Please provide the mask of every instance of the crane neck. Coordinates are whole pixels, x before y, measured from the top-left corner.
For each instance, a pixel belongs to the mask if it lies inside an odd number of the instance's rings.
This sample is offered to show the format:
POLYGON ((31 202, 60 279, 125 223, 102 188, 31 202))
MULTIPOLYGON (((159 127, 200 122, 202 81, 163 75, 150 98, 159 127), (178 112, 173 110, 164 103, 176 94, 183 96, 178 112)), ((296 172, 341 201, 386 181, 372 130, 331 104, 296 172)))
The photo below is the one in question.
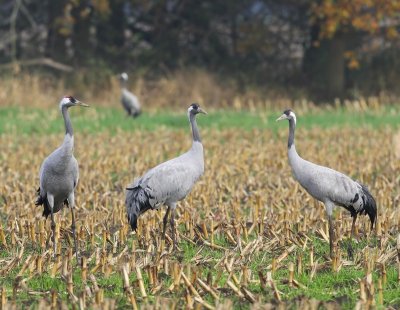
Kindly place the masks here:
POLYGON ((127 81, 123 80, 122 81, 121 79, 120 84, 121 89, 127 89, 127 81))
POLYGON ((295 135, 296 121, 292 118, 293 119, 289 119, 289 130, 288 145, 288 149, 292 149, 290 148, 294 147, 294 139, 295 135))
POLYGON ((199 132, 197 125, 196 118, 195 114, 189 113, 189 119, 191 126, 193 138, 194 143, 195 142, 201 142, 201 140, 199 132))
POLYGON ((64 119, 65 127, 65 134, 71 136, 72 138, 73 134, 73 130, 72 125, 68 111, 68 107, 64 106, 63 106, 61 110, 64 119))

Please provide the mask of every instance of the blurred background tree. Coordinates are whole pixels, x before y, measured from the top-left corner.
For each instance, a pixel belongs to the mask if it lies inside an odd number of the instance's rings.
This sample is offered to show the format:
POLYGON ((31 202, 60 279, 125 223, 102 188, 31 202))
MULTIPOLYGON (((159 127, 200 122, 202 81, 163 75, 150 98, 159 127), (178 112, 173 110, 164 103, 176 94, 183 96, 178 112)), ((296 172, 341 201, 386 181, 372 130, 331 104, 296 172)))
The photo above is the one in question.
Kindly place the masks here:
POLYGON ((201 68, 217 75, 221 80, 228 79, 236 82, 237 89, 258 88, 265 92, 304 93, 311 98, 326 100, 398 91, 397 85, 400 78, 399 49, 400 1, 382 0, 280 0, 229 0, 224 1, 148 0, 1 0, 0 5, 0 63, 6 66, 11 63, 23 68, 29 64, 37 64, 39 59, 50 58, 54 65, 49 74, 57 75, 57 64, 63 64, 75 69, 71 74, 85 74, 99 79, 121 71, 127 71, 150 80, 189 68, 201 68))
POLYGON ((372 83, 369 83, 359 75, 353 74, 363 68, 369 79, 374 81, 375 91, 379 91, 382 85, 378 85, 376 79, 384 78, 385 72, 381 72, 382 76, 377 76, 372 65, 372 61, 384 61, 393 50, 398 51, 399 46, 398 33, 400 10, 400 1, 380 0, 335 0, 323 0, 311 3, 309 10, 310 18, 310 29, 311 45, 308 50, 305 59, 305 69, 312 84, 313 90, 319 93, 325 90, 328 98, 336 96, 341 97, 345 95, 345 90, 351 88, 359 88, 361 83, 368 83, 369 90, 372 83))

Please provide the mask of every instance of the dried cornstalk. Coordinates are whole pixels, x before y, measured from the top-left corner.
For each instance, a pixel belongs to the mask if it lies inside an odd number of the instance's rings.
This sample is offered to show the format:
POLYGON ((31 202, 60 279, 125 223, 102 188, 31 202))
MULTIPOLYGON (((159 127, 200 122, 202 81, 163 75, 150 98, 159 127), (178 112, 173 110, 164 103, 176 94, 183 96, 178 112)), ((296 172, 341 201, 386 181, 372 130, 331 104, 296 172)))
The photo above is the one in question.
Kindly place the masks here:
POLYGON ((7 297, 6 290, 4 286, 2 286, 0 294, 1 294, 1 310, 4 309, 5 309, 7 301, 7 297))
POLYGON ((81 260, 81 270, 82 282, 85 283, 86 283, 87 279, 87 258, 83 256, 81 260))
POLYGON ((241 291, 244 293, 244 297, 249 301, 252 303, 255 303, 256 301, 256 300, 253 294, 248 290, 244 287, 241 287, 241 291))
POLYGON ((383 291, 382 280, 380 277, 378 280, 378 303, 379 305, 383 305, 383 291))
POLYGON ((73 288, 73 275, 71 271, 67 276, 67 288, 68 294, 72 301, 76 303, 77 301, 78 303, 78 298, 74 295, 73 288))
POLYGON ((137 278, 139 284, 139 288, 141 293, 142 298, 147 298, 146 290, 145 289, 143 280, 141 270, 138 266, 136 266, 136 270, 137 278))
MULTIPOLYGON (((297 246, 295 245, 290 246, 284 253, 283 253, 276 259, 276 263, 277 265, 281 262, 287 257, 288 257, 289 254, 295 250, 297 246)), ((272 266, 270 265, 266 268, 271 269, 272 266)))
POLYGON ((124 290, 128 296, 128 299, 129 297, 133 309, 136 310, 138 309, 137 305, 136 300, 131 287, 129 283, 128 266, 124 265, 122 268, 122 274, 124 286, 124 290))
POLYGON ((92 273, 91 275, 90 273, 89 278, 93 285, 94 291, 95 292, 97 292, 99 289, 96 278, 95 277, 92 273))
POLYGON ((229 266, 227 261, 225 261, 224 265, 229 274, 229 277, 232 278, 236 285, 240 285, 240 282, 235 275, 232 270, 232 266, 234 261, 232 260, 231 259, 231 263, 229 266))
POLYGON ((57 307, 57 291, 53 289, 52 291, 51 289, 51 307, 52 309, 56 309, 57 307))
POLYGON ((242 298, 244 298, 245 297, 243 293, 235 286, 235 284, 228 280, 227 282, 226 282, 229 287, 235 292, 235 294, 242 298))
POLYGON ((215 300, 219 300, 219 296, 217 295, 215 291, 199 278, 197 278, 197 281, 202 288, 212 296, 215 300))
POLYGON ((26 270, 30 264, 31 263, 32 255, 28 255, 28 256, 25 261, 24 264, 18 274, 18 276, 22 276, 23 274, 26 270))
POLYGON ((181 271, 181 276, 185 284, 191 293, 191 294, 197 296, 195 297, 201 298, 199 294, 192 284, 188 279, 182 270, 181 271))
POLYGON ((399 232, 397 239, 397 247, 396 245, 397 253, 397 259, 399 263, 400 261, 400 234, 399 232))
POLYGON ((0 239, 2 246, 4 246, 7 250, 8 246, 7 243, 3 229, 3 228, 0 224, 0 239))
MULTIPOLYGON (((52 252, 51 222, 41 217, 42 210, 33 206, 33 192, 24 188, 36 177, 39 164, 46 155, 44 143, 59 144, 59 135, 49 135, 45 138, 33 135, 2 134, 0 169, 1 209, 4 221, 0 229, 0 247, 3 252, 0 262, 1 277, 16 275, 13 288, 5 285, 9 300, 2 301, 9 308, 19 304, 28 305, 34 298, 40 307, 66 308, 109 309, 115 307, 114 300, 102 297, 108 286, 98 286, 94 275, 101 274, 102 279, 112 275, 119 276, 124 289, 116 297, 124 303, 134 305, 133 298, 143 300, 139 280, 133 285, 126 276, 140 268, 147 298, 140 306, 147 310, 178 307, 198 309, 216 307, 222 310, 232 309, 234 298, 244 298, 244 302, 255 302, 254 308, 268 307, 268 294, 273 294, 276 300, 287 299, 277 288, 278 283, 306 289, 295 277, 306 271, 311 279, 318 279, 320 270, 331 272, 332 261, 327 258, 327 253, 315 250, 315 244, 329 240, 326 217, 323 207, 309 196, 290 175, 283 144, 277 148, 276 139, 285 139, 287 132, 279 132, 277 137, 268 131, 255 129, 250 132, 227 129, 219 130, 207 129, 216 139, 207 142, 206 171, 194 190, 177 209, 177 236, 197 252, 187 261, 186 253, 166 251, 161 234, 163 212, 148 212, 139 219, 137 232, 132 232, 126 217, 123 189, 131 178, 185 147, 187 132, 174 131, 175 139, 169 139, 171 132, 167 129, 163 132, 135 131, 127 133, 119 131, 117 136, 98 132, 89 139, 80 139, 78 149, 82 173, 85 177, 77 192, 78 245, 82 253, 82 284, 71 281, 71 276, 76 274, 76 263, 72 259, 71 217, 67 209, 57 214, 56 227, 57 254, 52 252), (54 293, 48 297, 42 289, 32 290, 31 283, 40 281, 41 273, 65 280, 68 290, 79 296, 78 303, 67 297, 67 292, 54 293), (133 156, 120 151, 130 139, 143 142, 141 148, 132 148, 133 156), (294 261, 294 271, 283 280, 280 271, 287 268, 294 261), (110 181, 110 176, 119 171, 119 167, 129 167, 130 173, 122 172, 110 181), (259 285, 264 293, 257 295, 252 292, 253 285, 259 285), (221 147, 220 141, 230 142, 221 147), (227 289, 232 296, 223 295, 227 289), (162 152, 155 151, 161 144, 162 152), (249 271, 258 270, 258 276, 249 271), (172 143, 159 143, 164 139, 172 143), (321 239, 314 244, 315 237, 321 239), (271 252, 275 258, 271 261, 271 252), (49 257, 56 254, 54 260, 49 257)), ((376 240, 364 240, 365 233, 369 231, 368 219, 363 217, 356 226, 362 233, 357 235, 370 245, 357 252, 352 262, 341 259, 339 246, 335 270, 359 270, 365 268, 366 273, 376 273, 375 263, 379 265, 379 281, 362 280, 359 291, 352 289, 361 298, 355 306, 364 309, 373 306, 373 294, 379 308, 386 286, 391 287, 396 278, 386 276, 385 266, 394 266, 399 269, 400 284, 400 236, 396 235, 400 218, 396 208, 399 195, 396 172, 400 166, 397 161, 389 160, 392 129, 343 128, 339 134, 350 138, 341 141, 340 155, 334 148, 320 148, 313 154, 315 161, 328 162, 334 159, 339 169, 351 173, 360 169, 354 164, 365 163, 361 179, 372 186, 378 205, 382 206, 376 226, 378 249, 371 249, 376 240), (372 163, 385 161, 384 170, 375 177, 376 168, 372 163), (383 142, 379 148, 370 148, 370 143, 383 142), (370 150, 368 152, 352 152, 353 148, 370 150), (338 160, 344 156, 350 160, 338 160)), ((318 131, 303 130, 302 149, 306 158, 316 149, 321 138, 335 140, 339 136, 336 128, 318 131)), ((339 244, 346 238, 351 226, 345 212, 339 212, 336 228, 339 244)), ((295 301, 297 308, 327 307, 331 304, 300 299, 295 301)), ((51 120, 59 119, 58 111, 46 115, 51 120)), ((101 117, 96 110, 91 110, 93 119, 101 117)), ((268 114, 261 113, 260 117, 267 122, 268 114)), ((296 109, 310 109, 299 103, 296 109)), ((384 306, 392 305, 385 300, 384 306)), ((278 303, 274 307, 285 307, 278 303)))
POLYGON ((294 265, 291 261, 289 264, 288 271, 289 269, 289 276, 288 283, 291 288, 293 286, 294 272, 294 265))
POLYGON ((97 305, 101 305, 103 303, 104 299, 104 293, 102 289, 100 289, 96 291, 95 296, 95 301, 97 305))
POLYGON ((194 300, 201 305, 206 309, 209 309, 212 310, 216 308, 206 302, 201 298, 197 297, 195 297, 194 300))
POLYGON ((266 292, 266 280, 261 270, 259 270, 258 273, 259 279, 260 281, 260 285, 263 292, 266 292))

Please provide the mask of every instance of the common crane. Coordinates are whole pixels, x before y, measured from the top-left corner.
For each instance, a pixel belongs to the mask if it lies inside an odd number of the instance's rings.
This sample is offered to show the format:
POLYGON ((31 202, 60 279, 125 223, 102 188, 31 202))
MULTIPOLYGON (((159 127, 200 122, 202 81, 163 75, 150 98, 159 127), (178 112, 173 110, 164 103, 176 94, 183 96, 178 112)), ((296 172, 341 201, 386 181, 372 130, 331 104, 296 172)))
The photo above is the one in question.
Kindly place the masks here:
POLYGON ((126 198, 126 204, 128 220, 133 230, 137 230, 137 220, 140 215, 150 209, 158 209, 161 205, 166 205, 167 209, 163 221, 163 237, 165 238, 166 227, 170 213, 170 224, 172 232, 173 248, 176 249, 176 245, 174 215, 177 202, 185 198, 191 191, 196 182, 204 172, 204 164, 203 147, 196 121, 196 115, 200 113, 207 114, 198 104, 194 103, 188 107, 188 116, 191 126, 193 141, 192 146, 189 151, 175 158, 165 162, 149 170, 141 177, 135 180, 133 184, 127 187, 126 198))
MULTIPOLYGON (((333 259, 333 243, 335 238, 332 217, 332 213, 335 205, 340 206, 348 210, 353 218, 351 232, 351 237, 354 234, 355 224, 358 214, 368 214, 371 224, 372 229, 377 217, 377 208, 375 200, 365 185, 353 180, 344 174, 323 166, 317 165, 301 158, 296 151, 294 140, 296 124, 296 114, 290 109, 284 111, 277 121, 288 119, 289 123, 288 152, 289 163, 292 169, 293 176, 310 195, 324 204, 329 223, 330 255, 333 259)), ((351 256, 352 250, 351 245, 349 245, 349 252, 351 256)))
POLYGON ((120 75, 121 95, 121 102, 123 107, 129 116, 136 117, 140 115, 141 113, 141 106, 139 101, 137 97, 131 92, 127 89, 128 74, 124 72, 120 75))
POLYGON ((77 185, 79 177, 79 169, 77 161, 73 155, 74 143, 73 130, 68 110, 68 108, 76 106, 89 107, 72 96, 64 96, 60 102, 59 107, 63 116, 65 125, 65 136, 62 145, 50 154, 42 163, 39 174, 40 182, 40 186, 37 191, 38 195, 35 205, 43 205, 43 216, 47 217, 51 214, 51 222, 53 249, 55 256, 57 247, 55 237, 55 225, 54 214, 61 210, 66 205, 71 209, 72 221, 71 229, 73 234, 75 251, 77 260, 78 260, 78 251, 76 238, 74 209, 75 205, 75 200, 74 191, 77 185))

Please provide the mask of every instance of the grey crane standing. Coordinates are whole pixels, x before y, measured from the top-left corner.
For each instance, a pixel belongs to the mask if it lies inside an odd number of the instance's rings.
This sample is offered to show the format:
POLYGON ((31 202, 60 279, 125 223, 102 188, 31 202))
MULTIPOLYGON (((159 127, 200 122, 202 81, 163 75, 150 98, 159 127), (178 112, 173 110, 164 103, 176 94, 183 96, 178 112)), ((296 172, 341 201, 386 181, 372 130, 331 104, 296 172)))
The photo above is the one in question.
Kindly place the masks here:
POLYGON ((129 116, 136 117, 140 115, 141 113, 141 106, 139 101, 137 97, 131 92, 127 89, 128 74, 124 72, 120 75, 121 95, 121 102, 124 108, 128 115, 129 116))
MULTIPOLYGON (((296 124, 296 118, 295 114, 292 110, 288 109, 276 121, 288 119, 289 123, 288 154, 289 161, 294 177, 311 196, 324 203, 329 222, 330 256, 333 257, 333 243, 335 238, 332 217, 332 213, 335 205, 341 206, 350 212, 353 218, 351 232, 351 237, 354 234, 355 224, 358 214, 368 214, 371 224, 371 231, 377 216, 377 208, 375 200, 365 185, 353 180, 345 175, 329 168, 314 164, 301 158, 296 151, 294 140, 296 124)), ((349 254, 352 255, 352 249, 349 243, 349 254)))
POLYGON ((47 217, 51 215, 52 238, 54 255, 56 254, 55 226, 54 213, 60 211, 65 204, 71 209, 72 221, 71 229, 73 234, 76 257, 78 261, 78 251, 76 238, 74 210, 75 205, 74 192, 78 182, 79 176, 79 169, 77 161, 73 154, 74 143, 73 130, 68 110, 69 107, 78 106, 88 107, 89 106, 77 100, 71 96, 65 96, 60 102, 59 106, 64 119, 65 127, 65 136, 62 145, 49 155, 42 163, 39 174, 40 182, 40 186, 38 190, 38 196, 36 206, 43 205, 43 216, 47 217))
POLYGON ((132 185, 127 187, 126 198, 126 204, 128 220, 133 230, 137 230, 137 220, 140 215, 150 209, 157 209, 162 205, 166 205, 167 209, 163 221, 163 237, 165 238, 166 228, 170 212, 170 224, 172 232, 173 247, 175 250, 176 246, 174 215, 177 202, 185 198, 190 192, 196 182, 204 172, 204 164, 203 147, 196 121, 196 115, 200 113, 207 114, 198 104, 192 103, 188 109, 188 117, 191 125, 193 140, 192 146, 189 151, 175 158, 161 164, 149 170, 141 177, 135 180, 132 185))

